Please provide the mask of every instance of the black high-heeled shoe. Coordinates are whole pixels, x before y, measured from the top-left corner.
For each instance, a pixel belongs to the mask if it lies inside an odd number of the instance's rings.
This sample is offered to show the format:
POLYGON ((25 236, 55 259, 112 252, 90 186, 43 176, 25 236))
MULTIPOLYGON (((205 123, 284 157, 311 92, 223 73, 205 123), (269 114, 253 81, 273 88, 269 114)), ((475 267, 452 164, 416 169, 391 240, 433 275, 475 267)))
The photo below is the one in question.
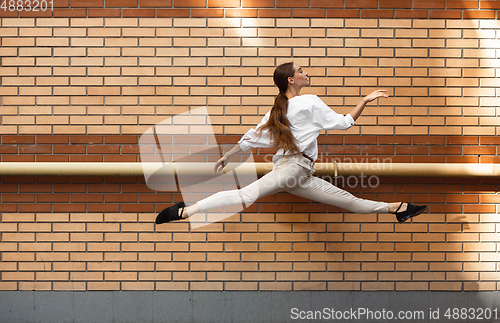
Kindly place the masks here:
POLYGON ((182 216, 185 206, 184 202, 180 201, 182 202, 177 202, 174 206, 168 207, 162 210, 158 215, 156 219, 156 224, 160 224, 176 220, 180 220, 183 219, 182 216), (181 214, 179 215, 178 211, 181 207, 182 209, 181 214))
POLYGON ((395 214, 399 223, 402 223, 411 218, 420 214, 426 210, 427 209, 427 205, 417 206, 410 203, 407 203, 407 209, 406 211, 398 212, 398 211, 404 203, 402 201, 398 208, 393 214, 395 214))

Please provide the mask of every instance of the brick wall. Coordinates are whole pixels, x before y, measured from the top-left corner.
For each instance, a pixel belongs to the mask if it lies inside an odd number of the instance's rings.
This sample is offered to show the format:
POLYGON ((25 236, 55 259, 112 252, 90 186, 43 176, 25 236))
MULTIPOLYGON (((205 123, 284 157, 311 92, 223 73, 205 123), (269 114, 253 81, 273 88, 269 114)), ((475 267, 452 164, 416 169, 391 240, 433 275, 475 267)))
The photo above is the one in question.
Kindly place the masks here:
MULTIPOLYGON (((161 8, 156 1, 107 1, 79 1, 80 9, 66 1, 55 1, 55 10, 33 19, 28 12, 3 13, 0 30, 1 162, 140 162, 138 140, 144 131, 167 118, 196 107, 207 106, 218 143, 231 146, 270 109, 276 91, 270 78, 276 64, 294 59, 311 75, 311 86, 303 92, 317 94, 337 112, 346 113, 366 94, 376 88, 386 88, 392 97, 368 106, 356 126, 345 132, 330 131, 319 138, 320 161, 371 162, 378 160, 413 163, 498 163, 497 35, 500 26, 496 20, 497 1, 327 1, 294 2, 294 8, 286 8, 284 2, 223 2, 184 2, 181 8, 174 1, 161 8)), ((358 196, 389 202, 402 200, 430 204, 430 212, 400 226, 391 214, 358 215, 282 193, 266 197, 230 218, 193 231, 186 221, 157 226, 153 222, 158 211, 183 197, 180 192, 153 192, 140 177, 2 177, 1 182, 0 290, 452 290, 497 290, 497 225, 498 184, 496 179, 436 178, 381 178, 378 188, 344 186, 358 196)), ((274 150, 253 150, 256 161, 265 161, 274 150)))
MULTIPOLYGON (((402 19, 407 18, 419 19, 423 18, 458 19, 462 18, 485 19, 491 19, 496 18, 500 5, 497 0, 348 0, 206 0, 72 0, 40 0, 40 6, 38 11, 29 10, 15 11, 13 5, 6 4, 7 10, 0 11, 0 17, 110 17, 119 17, 123 18, 132 17, 177 17, 194 18, 198 17, 227 18, 235 17, 258 18, 390 18, 402 19), (42 10, 48 7, 52 10, 42 10)), ((33 0, 25 5, 34 4, 33 0)))

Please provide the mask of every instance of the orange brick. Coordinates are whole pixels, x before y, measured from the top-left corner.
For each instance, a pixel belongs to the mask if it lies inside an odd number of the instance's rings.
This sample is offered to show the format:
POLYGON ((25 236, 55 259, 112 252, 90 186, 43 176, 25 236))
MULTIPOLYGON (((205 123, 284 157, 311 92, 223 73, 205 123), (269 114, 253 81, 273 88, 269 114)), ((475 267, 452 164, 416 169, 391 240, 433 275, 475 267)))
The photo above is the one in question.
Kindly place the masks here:
POLYGON ((120 290, 120 282, 88 282, 87 285, 87 290, 96 290, 105 291, 116 290, 120 290))
POLYGON ((85 291, 86 289, 86 283, 84 282, 79 283, 73 282, 54 282, 53 285, 53 290, 56 291, 60 291, 64 290, 69 291, 85 291))
POLYGON ((35 276, 33 272, 5 272, 3 273, 2 274, 2 280, 5 281, 33 281, 35 276))
POLYGON ((461 290, 462 288, 462 283, 458 282, 430 282, 430 290, 443 291, 454 291, 461 290))
POLYGON ((123 282, 122 285, 122 290, 153 290, 154 288, 154 282, 123 282))
POLYGON ((13 252, 9 253, 10 252, 4 252, 3 255, 3 261, 8 262, 30 261, 34 261, 35 260, 34 253, 22 252, 21 253, 17 252, 13 252))
POLYGON ((52 281, 67 281, 69 277, 69 273, 65 272, 37 272, 36 275, 36 280, 39 281, 45 281, 43 280, 52 281))
POLYGON ((419 290, 423 291, 428 290, 428 283, 426 282, 396 282, 396 290, 402 290, 400 291, 410 290, 414 291, 419 290))
POLYGON ((2 41, 2 46, 7 47, 34 47, 35 45, 35 39, 33 38, 3 38, 2 41))
POLYGON ((10 58, 8 57, 4 57, 2 61, 3 66, 34 66, 35 62, 34 58, 26 57, 14 57, 10 58))

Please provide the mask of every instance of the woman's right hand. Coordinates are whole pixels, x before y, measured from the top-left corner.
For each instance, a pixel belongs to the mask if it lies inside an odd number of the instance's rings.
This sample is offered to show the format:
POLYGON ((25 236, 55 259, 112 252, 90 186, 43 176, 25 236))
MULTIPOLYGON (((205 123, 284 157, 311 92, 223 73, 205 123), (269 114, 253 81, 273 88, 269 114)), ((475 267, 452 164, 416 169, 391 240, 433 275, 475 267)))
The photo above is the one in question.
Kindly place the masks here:
POLYGON ((384 92, 387 92, 387 90, 375 90, 364 98, 365 102, 371 102, 380 97, 388 98, 388 95, 384 92))
POLYGON ((216 174, 218 172, 222 171, 223 169, 227 164, 227 160, 226 156, 223 156, 222 158, 217 161, 215 166, 214 169, 214 173, 216 174))

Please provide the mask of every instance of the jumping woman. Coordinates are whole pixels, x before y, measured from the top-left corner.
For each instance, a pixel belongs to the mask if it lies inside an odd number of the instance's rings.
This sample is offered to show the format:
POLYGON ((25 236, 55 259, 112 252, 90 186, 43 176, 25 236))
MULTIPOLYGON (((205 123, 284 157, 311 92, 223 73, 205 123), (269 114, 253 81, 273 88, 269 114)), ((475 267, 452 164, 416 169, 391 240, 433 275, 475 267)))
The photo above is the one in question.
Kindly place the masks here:
POLYGON ((308 74, 299 66, 291 62, 278 66, 274 72, 274 81, 279 91, 272 108, 255 128, 248 131, 231 150, 215 163, 214 172, 219 172, 226 166, 230 157, 237 153, 254 147, 261 148, 276 147, 280 148, 273 158, 273 170, 244 188, 216 193, 188 207, 182 201, 161 211, 156 218, 156 223, 159 224, 189 217, 194 214, 227 205, 250 205, 259 198, 285 190, 289 193, 326 204, 330 204, 357 213, 393 213, 400 224, 428 209, 426 205, 418 206, 403 202, 391 203, 379 202, 358 198, 322 179, 312 176, 314 163, 318 156, 317 139, 321 130, 345 130, 353 126, 367 104, 378 98, 388 98, 385 90, 376 90, 368 95, 347 115, 338 114, 331 109, 316 95, 300 95, 301 88, 309 85, 308 74), (296 180, 290 181, 290 176, 296 180))

